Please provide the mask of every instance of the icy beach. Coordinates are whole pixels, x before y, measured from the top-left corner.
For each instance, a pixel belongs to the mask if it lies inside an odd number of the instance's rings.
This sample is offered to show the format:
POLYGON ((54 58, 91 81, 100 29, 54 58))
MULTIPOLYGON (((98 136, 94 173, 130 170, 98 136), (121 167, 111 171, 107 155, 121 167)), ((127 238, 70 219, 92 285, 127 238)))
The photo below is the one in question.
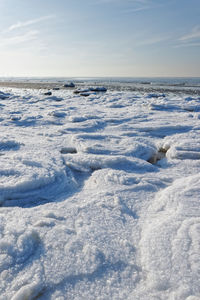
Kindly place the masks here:
POLYGON ((189 93, 179 86, 179 93, 169 89, 165 92, 151 92, 146 89, 136 91, 108 89, 107 92, 92 92, 86 97, 79 94, 74 94, 72 89, 51 90, 52 95, 45 95, 46 89, 6 87, 0 87, 0 283, 0 300, 84 300, 196 300, 200 299, 200 93, 189 93))

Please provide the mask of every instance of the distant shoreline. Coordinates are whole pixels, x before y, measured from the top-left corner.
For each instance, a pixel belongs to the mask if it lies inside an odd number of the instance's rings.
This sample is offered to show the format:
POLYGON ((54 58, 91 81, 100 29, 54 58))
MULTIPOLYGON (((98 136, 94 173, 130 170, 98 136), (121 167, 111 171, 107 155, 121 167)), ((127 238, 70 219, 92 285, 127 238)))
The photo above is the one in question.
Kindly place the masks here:
POLYGON ((91 86, 105 86, 108 90, 113 91, 137 92, 152 93, 182 93, 196 95, 200 96, 200 87, 196 88, 195 87, 175 86, 158 86, 160 85, 153 86, 149 84, 138 84, 132 83, 102 82, 98 81, 78 82, 75 81, 75 88, 67 88, 63 86, 64 82, 37 82, 17 81, 0 81, 0 88, 9 88, 32 89, 42 89, 53 90, 54 88, 61 89, 71 90, 90 87, 91 86))

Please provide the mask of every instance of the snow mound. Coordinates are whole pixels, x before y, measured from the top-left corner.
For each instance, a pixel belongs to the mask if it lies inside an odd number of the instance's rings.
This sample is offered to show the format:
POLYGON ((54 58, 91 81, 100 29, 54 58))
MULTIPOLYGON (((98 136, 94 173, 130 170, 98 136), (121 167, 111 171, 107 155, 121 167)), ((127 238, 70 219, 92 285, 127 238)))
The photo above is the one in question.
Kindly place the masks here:
POLYGON ((175 299, 186 299, 189 295, 200 296, 200 280, 199 276, 200 264, 199 254, 200 248, 200 208, 199 204, 200 182, 200 175, 194 175, 187 178, 177 180, 170 186, 157 195, 155 200, 150 207, 145 219, 142 231, 142 238, 140 243, 141 251, 141 262, 146 274, 149 289, 157 291, 166 291, 171 292, 171 297, 175 299))
POLYGON ((189 144, 187 140, 185 143, 180 143, 173 145, 167 154, 168 158, 172 159, 176 159, 185 160, 185 159, 198 160, 200 159, 200 145, 198 142, 196 143, 192 141, 189 142, 189 144))
POLYGON ((84 172, 89 172, 94 171, 100 169, 107 168, 119 170, 123 170, 127 172, 139 173, 143 172, 154 171, 154 168, 149 164, 145 161, 141 160, 118 155, 114 156, 108 155, 107 156, 101 155, 89 155, 85 154, 84 156, 80 154, 75 155, 77 156, 65 156, 64 159, 67 166, 72 169, 77 171, 84 172))
MULTIPOLYGON (((28 205, 35 200, 38 204, 43 200, 53 200, 55 191, 60 192, 65 189, 72 190, 72 188, 76 186, 75 180, 70 170, 66 168, 61 159, 56 152, 51 153, 47 151, 41 155, 38 155, 37 148, 33 146, 32 149, 24 146, 24 151, 19 152, 13 151, 0 156, 0 203, 7 206, 12 205, 18 205, 18 201, 28 205)), ((16 149, 17 143, 12 142, 8 142, 0 145, 2 149, 16 149)))

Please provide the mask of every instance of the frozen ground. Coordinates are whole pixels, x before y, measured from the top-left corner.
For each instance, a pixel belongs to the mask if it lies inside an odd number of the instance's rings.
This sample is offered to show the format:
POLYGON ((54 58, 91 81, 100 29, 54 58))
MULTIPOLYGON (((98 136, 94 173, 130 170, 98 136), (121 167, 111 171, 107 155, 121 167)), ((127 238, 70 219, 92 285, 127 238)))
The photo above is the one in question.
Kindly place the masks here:
POLYGON ((82 97, 66 90, 53 91, 52 96, 44 96, 44 91, 2 88, 0 94, 0 286, 0 300, 63 300, 67 299, 108 300, 115 299, 170 300, 200 300, 200 127, 200 97, 174 93, 156 94, 133 92, 109 92, 82 97))

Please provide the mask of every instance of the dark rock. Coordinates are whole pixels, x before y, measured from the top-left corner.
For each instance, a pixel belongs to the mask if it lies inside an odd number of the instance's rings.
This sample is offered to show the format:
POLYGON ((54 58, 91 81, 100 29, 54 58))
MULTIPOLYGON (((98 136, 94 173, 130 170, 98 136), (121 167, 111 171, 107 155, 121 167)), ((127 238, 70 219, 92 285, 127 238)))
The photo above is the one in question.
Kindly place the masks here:
POLYGON ((81 91, 80 96, 82 96, 86 97, 90 95, 92 93, 86 92, 82 92, 81 91))
POLYGON ((74 90, 74 92, 72 93, 76 94, 85 93, 89 93, 90 91, 90 89, 77 89, 79 90, 74 90))
POLYGON ((13 121, 18 121, 22 118, 19 116, 13 115, 9 118, 13 121))
POLYGON ((166 97, 165 94, 159 94, 151 93, 147 95, 146 98, 153 98, 166 97))
POLYGON ((49 92, 45 92, 44 95, 48 96, 52 95, 52 92, 48 91, 49 92))
POLYGON ((7 93, 7 94, 1 91, 0 92, 0 99, 3 100, 9 98, 10 94, 7 93))
POLYGON ((64 84, 64 86, 62 87, 69 88, 74 88, 75 86, 76 85, 72 82, 64 84))
POLYGON ((104 87, 93 87, 89 89, 91 90, 89 91, 98 92, 105 92, 108 90, 104 87))
POLYGON ((2 95, 0 95, 0 99, 3 100, 7 99, 9 97, 2 95))

